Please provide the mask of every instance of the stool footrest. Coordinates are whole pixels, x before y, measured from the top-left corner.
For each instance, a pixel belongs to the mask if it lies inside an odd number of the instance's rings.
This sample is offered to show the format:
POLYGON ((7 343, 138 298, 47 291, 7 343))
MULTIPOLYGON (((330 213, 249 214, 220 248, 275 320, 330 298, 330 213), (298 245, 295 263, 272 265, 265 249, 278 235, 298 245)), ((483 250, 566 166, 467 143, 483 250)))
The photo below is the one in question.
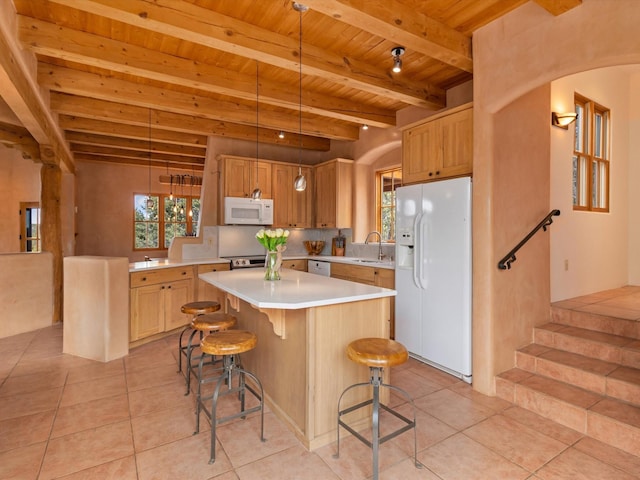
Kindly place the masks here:
MULTIPOLYGON (((378 407, 390 413, 407 424, 384 436, 379 438, 379 444, 381 445, 387 441, 415 427, 415 421, 409 419, 400 414, 384 404, 380 403, 378 407)), ((373 404, 373 400, 369 399, 339 412, 339 418, 338 424, 344 428, 370 448, 373 446, 371 442, 350 426, 340 419, 342 415, 349 413, 365 406, 373 404)))

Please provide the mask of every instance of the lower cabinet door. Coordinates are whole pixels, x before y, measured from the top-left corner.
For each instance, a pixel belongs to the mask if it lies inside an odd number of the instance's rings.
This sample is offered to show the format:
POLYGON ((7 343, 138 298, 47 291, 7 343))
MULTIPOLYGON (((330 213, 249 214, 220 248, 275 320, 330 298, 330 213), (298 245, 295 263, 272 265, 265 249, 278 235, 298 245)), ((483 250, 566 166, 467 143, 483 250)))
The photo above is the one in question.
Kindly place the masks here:
POLYGON ((173 282, 164 285, 164 305, 165 309, 164 324, 164 330, 167 331, 183 326, 190 322, 191 318, 187 315, 181 312, 181 307, 186 303, 190 302, 193 297, 193 280, 181 280, 173 282))
POLYGON ((131 289, 130 294, 130 306, 131 310, 130 317, 130 341, 135 341, 164 331, 164 286, 160 284, 156 284, 131 289))

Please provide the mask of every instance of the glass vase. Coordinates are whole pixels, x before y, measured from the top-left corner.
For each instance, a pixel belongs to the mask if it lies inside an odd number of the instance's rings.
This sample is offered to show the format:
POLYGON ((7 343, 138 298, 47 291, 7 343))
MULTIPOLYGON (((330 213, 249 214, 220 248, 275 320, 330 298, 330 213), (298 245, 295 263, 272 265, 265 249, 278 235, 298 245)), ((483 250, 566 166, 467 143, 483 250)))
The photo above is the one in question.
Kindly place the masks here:
POLYGON ((268 251, 266 255, 265 262, 265 272, 264 279, 270 281, 280 280, 280 268, 282 260, 281 252, 275 251, 268 251))

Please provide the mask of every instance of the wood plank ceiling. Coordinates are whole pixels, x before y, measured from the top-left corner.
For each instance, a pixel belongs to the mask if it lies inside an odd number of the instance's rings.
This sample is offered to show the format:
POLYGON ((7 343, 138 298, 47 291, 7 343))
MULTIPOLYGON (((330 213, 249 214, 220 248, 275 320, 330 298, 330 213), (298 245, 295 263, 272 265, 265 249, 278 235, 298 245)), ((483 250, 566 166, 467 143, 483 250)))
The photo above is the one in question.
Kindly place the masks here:
MULTIPOLYGON (((17 31, 20 44, 37 57, 37 81, 42 91, 48 92, 48 108, 57 115, 58 123, 74 159, 187 168, 203 169, 207 135, 255 141, 305 149, 328 151, 331 140, 357 141, 361 125, 389 128, 395 125, 397 111, 411 105, 432 109, 445 108, 446 90, 473 78, 472 32, 529 0, 302 0, 309 9, 300 15, 289 0, 13 0, 17 13, 17 31), (391 49, 399 45, 405 48, 402 73, 393 75, 391 49), (300 33, 302 28, 302 58, 300 63, 300 33)), ((29 139, 28 125, 14 128, 0 116, 0 140, 37 156, 37 147, 29 139)), ((580 4, 582 0, 534 0, 555 16, 580 4)))

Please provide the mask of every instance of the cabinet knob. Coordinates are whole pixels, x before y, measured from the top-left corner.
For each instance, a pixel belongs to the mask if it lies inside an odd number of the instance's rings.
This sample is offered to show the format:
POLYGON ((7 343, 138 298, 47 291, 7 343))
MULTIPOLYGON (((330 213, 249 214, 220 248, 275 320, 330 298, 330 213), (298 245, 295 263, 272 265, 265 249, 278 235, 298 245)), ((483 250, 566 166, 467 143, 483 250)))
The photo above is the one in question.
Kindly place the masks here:
POLYGON ((433 174, 433 172, 429 172, 429 174, 427 175, 432 176, 433 174))
POLYGON ((147 277, 142 277, 142 281, 146 281, 147 279, 147 277))
POLYGON ((440 171, 436 171, 436 175, 439 175, 440 173, 440 171))
POLYGON ((182 275, 186 275, 186 271, 184 271, 183 270, 182 275))

